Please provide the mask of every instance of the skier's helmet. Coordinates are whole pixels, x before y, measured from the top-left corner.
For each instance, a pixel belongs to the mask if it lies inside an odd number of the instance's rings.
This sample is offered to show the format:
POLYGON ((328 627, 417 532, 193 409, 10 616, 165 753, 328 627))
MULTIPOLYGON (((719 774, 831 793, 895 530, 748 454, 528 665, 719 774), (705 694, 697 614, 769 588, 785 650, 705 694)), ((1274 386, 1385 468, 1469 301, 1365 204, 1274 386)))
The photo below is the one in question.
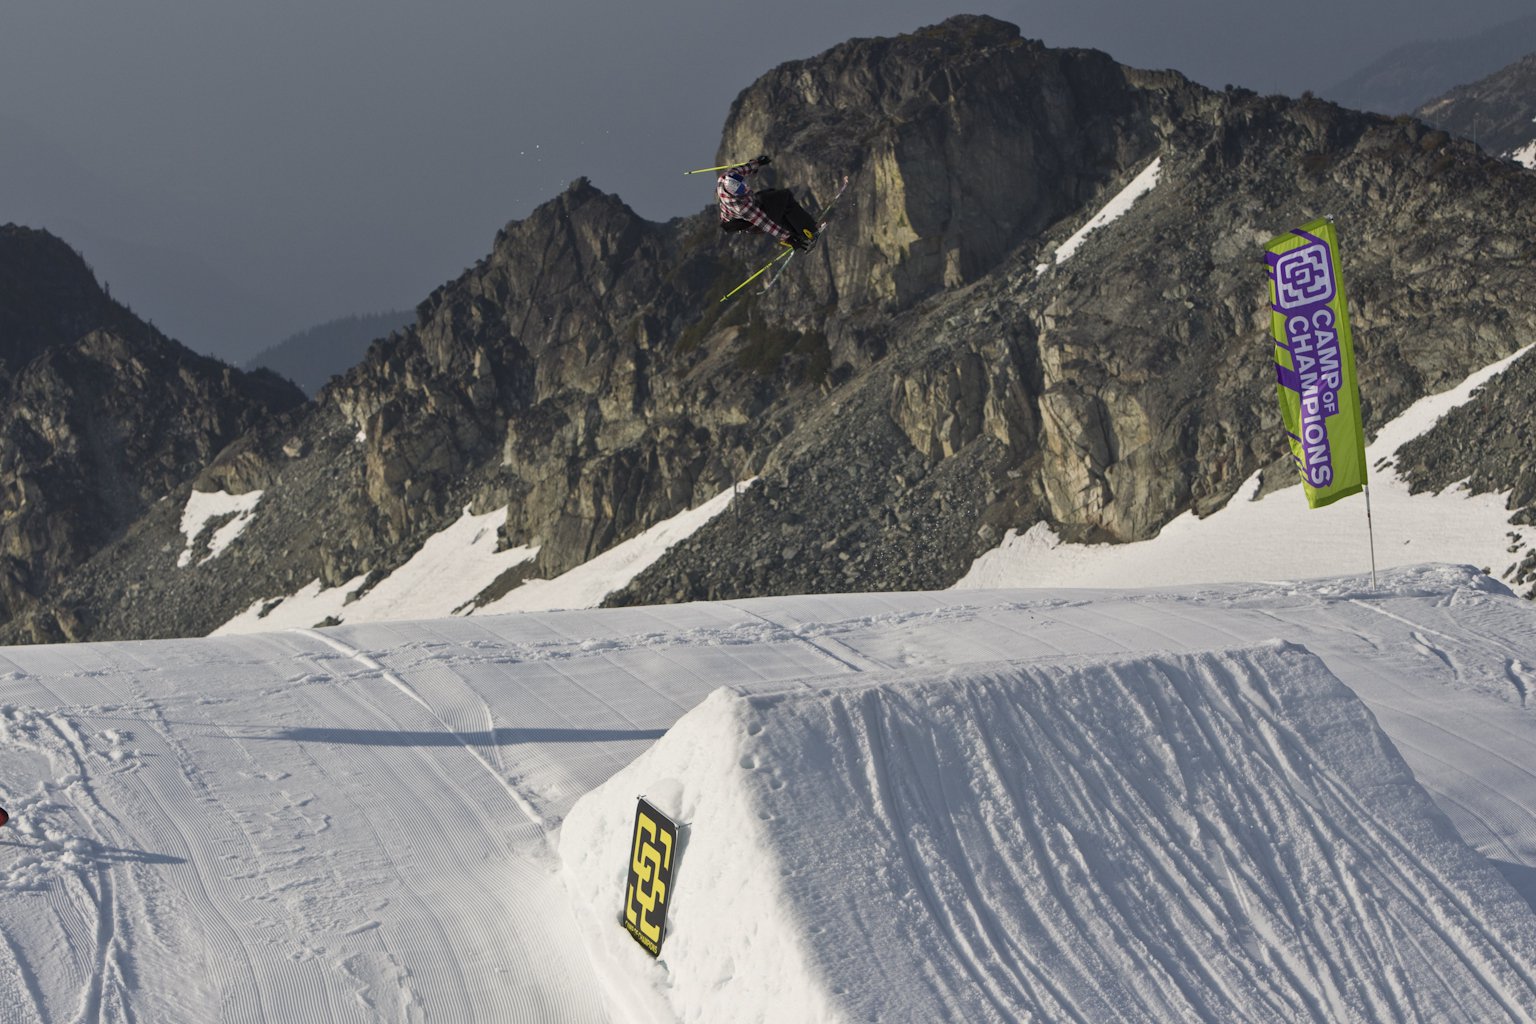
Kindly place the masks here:
POLYGON ((745 197, 747 193, 747 187, 744 177, 738 174, 728 174, 721 177, 721 188, 727 195, 737 198, 745 197))

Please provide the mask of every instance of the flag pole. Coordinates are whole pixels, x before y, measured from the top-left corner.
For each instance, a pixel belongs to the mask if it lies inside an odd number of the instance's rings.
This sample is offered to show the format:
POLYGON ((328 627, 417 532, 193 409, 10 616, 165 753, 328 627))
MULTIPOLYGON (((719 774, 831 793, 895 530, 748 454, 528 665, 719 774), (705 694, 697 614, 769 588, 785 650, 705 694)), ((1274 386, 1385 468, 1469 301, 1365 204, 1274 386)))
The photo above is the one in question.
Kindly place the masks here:
POLYGON ((1374 534, 1368 484, 1362 484, 1362 490, 1365 497, 1371 564, 1372 592, 1378 591, 1377 583, 1376 562, 1374 546, 1374 534))
MULTIPOLYGON (((1365 480, 1369 474, 1361 463, 1361 483, 1358 488, 1366 494, 1366 535, 1370 540, 1370 593, 1376 594, 1376 526, 1370 518, 1370 484, 1365 480)), ((1361 441, 1364 442, 1364 434, 1366 434, 1366 418, 1361 415, 1361 441)), ((1330 225, 1334 222, 1332 213, 1324 213, 1330 225)), ((1355 391, 1359 394, 1359 382, 1356 378, 1355 391)), ((1360 452, 1364 457, 1364 447, 1360 452)))

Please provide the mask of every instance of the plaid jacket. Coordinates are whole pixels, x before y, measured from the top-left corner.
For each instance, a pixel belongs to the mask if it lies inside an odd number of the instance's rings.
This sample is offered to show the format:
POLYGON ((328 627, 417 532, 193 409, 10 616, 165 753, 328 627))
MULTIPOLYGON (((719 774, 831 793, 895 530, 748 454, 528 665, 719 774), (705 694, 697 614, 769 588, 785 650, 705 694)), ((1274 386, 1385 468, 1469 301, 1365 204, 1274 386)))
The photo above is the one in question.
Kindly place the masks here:
POLYGON ((717 198, 719 202, 721 223, 740 218, 752 225, 754 229, 784 241, 789 241, 791 237, 789 232, 770 218, 756 203, 749 183, 743 196, 737 197, 726 190, 726 179, 734 175, 744 182, 757 173, 758 167, 754 162, 731 167, 721 174, 717 182, 717 198))

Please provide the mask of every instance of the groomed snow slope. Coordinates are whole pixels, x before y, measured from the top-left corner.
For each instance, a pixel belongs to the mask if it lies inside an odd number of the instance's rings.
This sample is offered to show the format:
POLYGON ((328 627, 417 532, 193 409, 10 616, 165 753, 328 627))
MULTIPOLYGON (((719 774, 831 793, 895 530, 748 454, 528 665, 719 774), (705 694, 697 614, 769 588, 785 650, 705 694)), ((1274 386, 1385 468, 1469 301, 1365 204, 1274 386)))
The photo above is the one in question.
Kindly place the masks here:
MULTIPOLYGON (((1536 903, 1536 720, 1524 704, 1536 680, 1536 608, 1469 568, 1431 566, 1384 572, 1380 593, 1353 579, 1131 591, 1020 590, 836 596, 369 624, 226 638, 0 649, 0 799, 14 815, 0 835, 0 1020, 129 1022, 618 1021, 646 1018, 603 992, 629 986, 655 1007, 702 1005, 709 987, 747 994, 765 965, 802 966, 775 978, 775 1003, 739 999, 729 1019, 796 1019, 853 1004, 858 992, 832 993, 813 927, 859 937, 884 957, 892 919, 855 900, 811 901, 813 871, 759 880, 794 898, 773 905, 807 940, 767 962, 734 961, 730 977, 681 970, 708 878, 701 809, 676 879, 680 915, 659 965, 625 944, 617 907, 574 899, 555 846, 575 804, 655 746, 690 711, 725 686, 741 706, 802 690, 816 698, 784 722, 813 737, 837 702, 854 709, 884 690, 909 684, 951 710, 924 732, 921 702, 881 703, 875 718, 957 743, 977 695, 1070 671, 1116 693, 1112 665, 1196 665, 1245 656, 1277 658, 1311 685, 1325 676, 1292 647, 1233 653, 1279 640, 1304 648, 1363 701, 1454 829, 1525 898, 1536 903), (584 920, 595 920, 631 959, 591 958, 584 920), (796 1005, 784 993, 826 993, 827 1003, 796 1005), (969 683, 950 694, 938 684, 947 672, 969 683)), ((1268 719, 1318 747, 1284 746, 1290 787, 1312 780, 1305 831, 1265 834, 1276 859, 1232 889, 1354 894, 1329 919, 1381 908, 1375 949, 1433 919, 1477 928, 1448 942, 1424 931, 1422 959, 1405 975, 1362 960, 1309 963, 1307 970, 1337 979, 1338 998, 1404 1019, 1529 1020, 1529 1004, 1478 1014, 1434 1010, 1445 986, 1404 985, 1433 966, 1450 977, 1478 973, 1516 999, 1501 963, 1530 965, 1525 910, 1493 892, 1487 871, 1457 862, 1431 817, 1416 818, 1398 775, 1375 780, 1398 796, 1396 847, 1343 816, 1361 785, 1315 754, 1329 747, 1292 709, 1268 719), (1326 856, 1304 849, 1315 836, 1345 832, 1351 844, 1326 856), (1408 898, 1395 889, 1406 861, 1432 898, 1408 898), (1290 873, 1300 863, 1346 872, 1332 878, 1290 873), (1466 897, 1448 910, 1438 894, 1466 897)), ((792 728, 751 734, 748 722, 732 742, 773 771, 724 760, 738 804, 708 811, 753 820, 745 787, 761 786, 783 834, 806 844, 829 822, 879 838, 880 816, 820 802, 867 785, 859 775, 826 779, 826 760, 796 751, 792 728)), ((1077 808, 1061 794, 1040 811, 1107 830, 1119 820, 1180 841, 1189 861, 1263 848, 1211 808, 1133 786, 1077 808)), ((1237 915, 1220 892, 1144 921, 1143 944, 1174 960, 1237 915)), ((926 1004, 995 989, 994 956, 934 934, 926 1004)), ((941 790, 888 781, 884 791, 943 824, 926 792, 966 805, 980 761, 909 743, 941 790)), ((1046 768, 1067 778, 1107 778, 1112 764, 1088 749, 1057 747, 1046 768)), ((986 892, 1008 883, 979 838, 1007 823, 958 822, 986 892)), ((1040 975, 1032 992, 1067 991, 1080 964, 1020 960, 1040 975)), ((906 875, 938 884, 903 860, 860 862, 864 886, 906 875)), ((1107 892, 1145 882, 1109 871, 1103 857, 1077 880, 1107 892)), ((1330 1019, 1333 995, 1291 993, 1307 1019, 1330 1019)), ((1224 767, 1180 764, 1190 787, 1223 785, 1224 767)), ((834 733, 855 767, 889 748, 834 733)), ((1255 983, 1283 992, 1293 961, 1274 959, 1255 983)), ((1167 1008, 1124 1019, 1185 1021, 1175 990, 1167 1008)), ((1391 764, 1388 750, 1348 754, 1345 767, 1391 764)), ((766 841, 738 851, 744 869, 776 855, 766 841)), ((1123 892, 1102 907, 1106 924, 1136 905, 1123 892)), ((1290 922, 1323 919, 1279 904, 1265 912, 1290 922)), ((1304 941, 1254 929, 1259 949, 1304 941)), ((1173 893, 1186 893, 1169 863, 1153 879, 1173 893)), ((1113 709, 1087 707, 1077 728, 1092 729, 1113 709)), ((1487 1010, 1497 998, 1481 984, 1467 1005, 1487 1010)), ((1117 945, 1096 954, 1114 967, 1133 955, 1117 945)), ((1156 862, 1153 845, 1119 852, 1156 862)), ((1244 800, 1262 787, 1233 778, 1244 800)), ((1069 860, 1041 859, 1065 879, 1069 860)), ((607 853, 621 872, 628 849, 607 853)))
POLYGON ((608 910, 624 905, 624 867, 639 792, 687 828, 675 863, 665 986, 624 985, 659 973, 602 912, 587 923, 621 1004, 636 1005, 663 991, 653 1016, 691 1021, 756 1020, 839 1021, 1067 1021, 1480 1020, 1536 1018, 1536 918, 1493 868, 1466 847, 1425 795, 1361 702, 1306 649, 1277 643, 1266 647, 1135 658, 1002 666, 840 685, 718 690, 638 760, 573 808, 560 845, 579 906, 608 910))

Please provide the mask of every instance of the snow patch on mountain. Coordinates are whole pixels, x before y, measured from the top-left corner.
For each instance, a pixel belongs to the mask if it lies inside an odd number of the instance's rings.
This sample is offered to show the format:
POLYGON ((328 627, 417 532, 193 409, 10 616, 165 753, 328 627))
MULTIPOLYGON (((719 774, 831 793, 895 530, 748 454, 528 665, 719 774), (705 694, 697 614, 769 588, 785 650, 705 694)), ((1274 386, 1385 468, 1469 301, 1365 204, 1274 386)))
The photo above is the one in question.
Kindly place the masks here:
MULTIPOLYGON (((1138 199, 1152 191, 1159 183, 1161 171, 1161 157, 1156 158, 1086 223, 1057 249, 1053 262, 1058 265, 1064 263, 1074 255, 1091 233, 1117 220, 1128 212, 1138 199)), ((1042 274, 1051 264, 1041 264, 1036 270, 1042 274)))
POLYGON ((475 516, 467 507, 456 522, 427 540, 410 560, 368 589, 366 576, 358 576, 339 586, 327 588, 317 579, 293 594, 259 600, 211 634, 227 635, 287 628, 305 628, 324 623, 334 624, 598 606, 608 594, 621 589, 669 550, 725 510, 735 496, 757 483, 754 477, 660 523, 552 580, 529 580, 502 597, 476 608, 473 600, 504 573, 536 558, 539 548, 527 545, 498 551, 498 527, 506 520, 506 507, 475 516))
POLYGON ((327 621, 377 621, 395 619, 440 617, 460 613, 465 604, 509 569, 535 558, 538 548, 525 546, 500 550, 498 528, 506 519, 506 507, 477 515, 466 508, 453 524, 429 538, 409 561, 369 589, 362 590, 367 578, 359 576, 338 587, 324 588, 317 579, 296 594, 259 601, 213 632, 216 636, 281 628, 306 627, 327 621))
POLYGON ((621 589, 678 543, 686 539, 725 510, 739 493, 744 493, 757 483, 754 477, 737 486, 727 489, 695 508, 678 514, 617 545, 559 576, 551 579, 530 579, 503 597, 475 610, 475 614, 591 608, 599 606, 607 595, 621 589))
MULTIPOLYGON (((1047 524, 1039 523, 1022 532, 1009 530, 998 547, 978 557, 956 588, 994 588, 1008 586, 1109 586, 1131 579, 1156 579, 1167 585, 1220 582, 1239 574, 1250 579, 1316 578, 1352 571, 1369 574, 1372 544, 1363 500, 1351 500, 1309 510, 1298 488, 1290 487, 1257 498, 1262 475, 1251 477, 1225 507, 1201 520, 1189 511, 1171 521, 1151 540, 1121 545, 1064 543, 1047 524), (1291 540, 1305 532, 1305 544, 1291 540)), ((1455 388, 1420 399, 1379 431, 1367 448, 1377 569, 1434 561, 1479 566, 1507 578, 1513 569, 1509 548, 1536 545, 1536 527, 1511 525, 1506 493, 1471 494, 1457 487, 1440 493, 1413 493, 1391 465, 1399 447, 1432 428, 1446 413, 1468 401, 1475 391, 1531 350, 1530 346, 1471 375, 1455 388)))
POLYGON ((177 567, 185 567, 190 564, 196 553, 195 544, 211 522, 221 519, 227 520, 214 530, 209 538, 207 554, 200 560, 200 564, 216 557, 230 545, 252 522, 255 510, 265 492, 257 489, 237 496, 223 492, 202 492, 194 490, 189 494, 180 522, 181 532, 186 536, 186 546, 178 557, 177 567))

